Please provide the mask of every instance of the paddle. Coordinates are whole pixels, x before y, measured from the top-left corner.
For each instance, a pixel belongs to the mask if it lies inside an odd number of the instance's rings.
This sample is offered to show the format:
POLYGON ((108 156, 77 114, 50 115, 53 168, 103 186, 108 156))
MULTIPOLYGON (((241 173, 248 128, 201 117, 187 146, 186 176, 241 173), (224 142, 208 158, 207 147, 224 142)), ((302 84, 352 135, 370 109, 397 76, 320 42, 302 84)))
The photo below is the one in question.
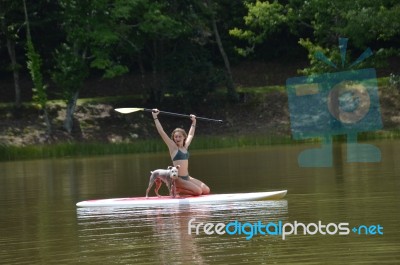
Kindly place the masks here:
MULTIPOLYGON (((140 111, 152 112, 152 109, 140 108, 118 108, 114 110, 123 114, 127 114, 135 112, 140 111)), ((173 116, 181 117, 190 118, 190 115, 184 114, 175 113, 163 111, 159 111, 160 114, 163 114, 173 116)), ((221 120, 207 118, 201 117, 197 117, 196 115, 196 119, 199 120, 216 122, 223 123, 223 121, 221 120)))

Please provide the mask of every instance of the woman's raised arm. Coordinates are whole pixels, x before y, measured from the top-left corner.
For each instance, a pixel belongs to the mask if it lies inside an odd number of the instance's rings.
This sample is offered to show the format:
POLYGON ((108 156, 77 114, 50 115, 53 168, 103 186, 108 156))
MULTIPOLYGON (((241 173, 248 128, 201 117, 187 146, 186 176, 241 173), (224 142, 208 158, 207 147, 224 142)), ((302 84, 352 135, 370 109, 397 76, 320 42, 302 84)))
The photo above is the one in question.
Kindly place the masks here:
POLYGON ((193 138, 195 133, 196 123, 196 116, 192 114, 191 113, 190 117, 192 121, 192 123, 189 131, 188 136, 185 143, 185 147, 188 148, 193 138))
POLYGON ((159 110, 157 109, 153 109, 152 114, 153 118, 155 122, 156 128, 158 132, 163 140, 167 145, 171 153, 171 150, 175 149, 176 145, 173 140, 169 138, 169 137, 165 132, 159 120, 158 119, 159 110))

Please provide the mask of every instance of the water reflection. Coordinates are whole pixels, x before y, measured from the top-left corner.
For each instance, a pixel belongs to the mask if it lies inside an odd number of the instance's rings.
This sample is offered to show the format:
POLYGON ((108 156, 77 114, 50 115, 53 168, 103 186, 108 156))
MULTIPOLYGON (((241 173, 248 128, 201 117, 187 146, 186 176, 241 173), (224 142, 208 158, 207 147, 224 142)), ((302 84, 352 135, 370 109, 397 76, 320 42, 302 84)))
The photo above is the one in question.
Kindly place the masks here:
POLYGON ((132 251, 130 261, 140 262, 154 260, 162 264, 172 264, 176 263, 189 264, 209 264, 210 259, 219 255, 223 252, 226 257, 228 253, 235 256, 238 247, 244 247, 239 243, 244 240, 243 236, 215 235, 196 234, 195 232, 188 234, 188 221, 195 217, 197 222, 226 223, 236 220, 241 220, 245 222, 270 221, 287 220, 287 200, 265 201, 223 204, 193 205, 185 205, 163 208, 158 207, 134 209, 130 208, 77 208, 78 230, 79 236, 82 240, 82 244, 86 245, 96 253, 103 247, 106 249, 111 247, 107 244, 100 247, 95 239, 101 233, 103 240, 110 242, 118 242, 118 247, 125 246, 125 251, 132 251), (210 250, 208 245, 216 242, 220 242, 210 250), (91 241, 96 247, 90 246, 91 241))

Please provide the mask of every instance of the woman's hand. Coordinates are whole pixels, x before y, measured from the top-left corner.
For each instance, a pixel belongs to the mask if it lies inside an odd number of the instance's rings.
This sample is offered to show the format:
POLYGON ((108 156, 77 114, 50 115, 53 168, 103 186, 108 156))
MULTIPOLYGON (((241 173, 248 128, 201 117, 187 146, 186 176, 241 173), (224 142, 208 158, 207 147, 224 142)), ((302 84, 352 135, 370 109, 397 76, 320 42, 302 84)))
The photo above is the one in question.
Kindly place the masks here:
POLYGON ((195 128, 196 126, 196 116, 192 114, 190 114, 190 119, 192 120, 192 124, 191 127, 195 128))
POLYGON ((157 109, 152 109, 152 113, 153 119, 156 119, 154 120, 158 119, 159 110, 157 109))

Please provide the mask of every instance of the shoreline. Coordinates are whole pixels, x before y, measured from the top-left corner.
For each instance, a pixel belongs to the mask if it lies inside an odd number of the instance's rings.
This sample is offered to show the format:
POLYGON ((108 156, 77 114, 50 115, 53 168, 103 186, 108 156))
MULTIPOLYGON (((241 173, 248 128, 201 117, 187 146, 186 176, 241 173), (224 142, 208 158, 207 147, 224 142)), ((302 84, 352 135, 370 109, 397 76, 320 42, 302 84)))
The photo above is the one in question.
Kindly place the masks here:
MULTIPOLYGON (((138 154, 150 154, 161 153, 167 151, 165 145, 161 139, 151 139, 128 143, 98 143, 92 142, 83 143, 75 142, 65 143, 32 145, 28 146, 10 146, 0 145, 0 161, 14 161, 23 160, 69 158, 90 157, 111 155, 138 154)), ((288 136, 264 135, 265 136, 255 135, 248 135, 244 136, 215 136, 211 137, 203 136, 198 136, 191 146, 191 150, 212 150, 265 147, 279 145, 291 145, 320 144, 322 138, 314 138, 303 140, 294 140, 288 136)), ((400 139, 400 130, 386 131, 370 132, 360 134, 359 142, 363 142, 387 140, 396 140, 400 139)), ((338 136, 333 136, 333 144, 346 143, 346 136, 340 135, 338 136)))
MULTIPOLYGON (((19 117, 15 117, 13 107, 0 104, 0 161, 33 158, 60 157, 74 155, 118 154, 123 153, 154 152, 164 147, 155 127, 151 114, 142 112, 123 115, 113 110, 122 107, 138 107, 155 108, 149 104, 144 104, 143 100, 134 95, 130 97, 109 97, 89 99, 80 99, 75 112, 75 130, 69 135, 63 128, 63 119, 65 115, 65 108, 62 101, 51 101, 48 105, 48 110, 53 130, 51 135, 47 134, 45 122, 39 111, 27 102, 21 110, 19 117)), ((225 123, 219 124, 210 122, 198 121, 195 140, 191 148, 208 149, 215 148, 266 145, 286 143, 300 144, 306 142, 319 142, 315 139, 298 141, 292 139, 291 133, 288 100, 284 87, 261 87, 247 90, 240 93, 240 102, 233 104, 229 103, 222 93, 215 93, 204 99, 202 103, 197 106, 190 106, 190 110, 175 106, 174 97, 168 97, 159 109, 179 113, 192 113, 199 116, 217 119, 222 119, 225 123)), ((379 83, 380 112, 384 129, 372 132, 358 133, 359 141, 379 139, 400 139, 400 91, 385 84, 379 83)), ((188 130, 191 123, 190 119, 167 116, 159 116, 165 131, 169 132, 178 127, 188 130)), ((346 141, 345 135, 334 136, 334 141, 346 141)))

